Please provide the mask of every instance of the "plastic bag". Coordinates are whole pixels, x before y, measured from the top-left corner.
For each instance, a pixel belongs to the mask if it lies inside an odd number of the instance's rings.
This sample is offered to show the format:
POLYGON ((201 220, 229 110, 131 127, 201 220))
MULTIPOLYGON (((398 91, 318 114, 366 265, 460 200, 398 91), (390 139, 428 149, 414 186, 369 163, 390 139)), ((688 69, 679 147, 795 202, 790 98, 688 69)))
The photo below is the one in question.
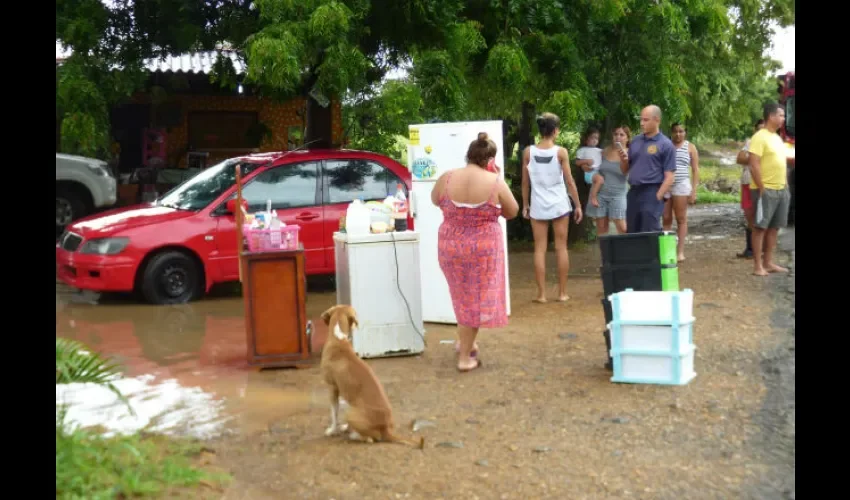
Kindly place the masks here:
POLYGON ((763 210, 762 196, 759 196, 757 202, 755 218, 755 221, 758 222, 762 221, 763 217, 764 217, 763 210))

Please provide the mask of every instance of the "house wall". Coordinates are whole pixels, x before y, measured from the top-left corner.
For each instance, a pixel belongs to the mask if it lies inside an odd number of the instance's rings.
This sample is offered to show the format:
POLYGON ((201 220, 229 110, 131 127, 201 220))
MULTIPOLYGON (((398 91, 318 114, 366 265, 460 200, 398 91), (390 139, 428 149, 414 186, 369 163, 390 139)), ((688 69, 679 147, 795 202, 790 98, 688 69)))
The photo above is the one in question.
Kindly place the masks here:
MULTIPOLYGON (((188 114, 194 111, 249 111, 258 112, 258 120, 271 130, 271 137, 264 138, 259 152, 284 151, 288 149, 288 127, 304 127, 303 118, 296 113, 306 107, 305 98, 300 98, 282 103, 258 96, 220 95, 177 95, 169 96, 168 103, 178 104, 181 115, 178 126, 167 127, 167 156, 169 166, 186 167, 186 158, 188 143, 188 114)), ((343 133, 342 128, 341 106, 339 100, 333 100, 331 104, 332 108, 332 144, 338 146, 342 144, 343 133)), ((211 151, 206 165, 211 165, 231 157, 246 153, 249 151, 227 151, 211 151)))

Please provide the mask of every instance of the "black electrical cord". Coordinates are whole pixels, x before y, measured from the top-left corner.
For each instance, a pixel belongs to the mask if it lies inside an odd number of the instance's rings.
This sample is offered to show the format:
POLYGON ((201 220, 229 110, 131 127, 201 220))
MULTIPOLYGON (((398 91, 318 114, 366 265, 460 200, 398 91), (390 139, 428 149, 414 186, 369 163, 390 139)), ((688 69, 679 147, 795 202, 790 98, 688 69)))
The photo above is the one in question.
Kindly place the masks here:
POLYGON ((396 280, 397 288, 401 296, 405 303, 409 319, 414 329, 423 341, 423 348, 428 346, 423 333, 418 328, 413 318, 410 305, 400 286, 400 276, 398 256, 394 232, 391 232, 395 261, 396 273, 396 280))

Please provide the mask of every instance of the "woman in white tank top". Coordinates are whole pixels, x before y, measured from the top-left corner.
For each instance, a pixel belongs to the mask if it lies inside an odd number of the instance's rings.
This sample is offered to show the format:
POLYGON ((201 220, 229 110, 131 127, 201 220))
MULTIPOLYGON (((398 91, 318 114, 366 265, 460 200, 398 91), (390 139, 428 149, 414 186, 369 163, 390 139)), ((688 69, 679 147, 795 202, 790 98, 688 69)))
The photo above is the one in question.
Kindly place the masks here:
MULTIPOLYGON (((568 153, 566 149, 556 146, 554 141, 559 133, 559 118, 551 113, 543 113, 537 121, 542 140, 536 145, 530 146, 523 152, 522 175, 523 216, 531 221, 534 240, 534 258, 535 274, 538 290, 533 302, 546 303, 545 282, 545 256, 548 245, 548 232, 550 221, 553 228, 559 275, 559 290, 558 301, 564 302, 569 299, 566 290, 569 261, 567 243, 569 216, 573 211, 570 196, 574 201, 579 199, 574 179, 570 170, 568 153)), ((576 223, 580 223, 582 216, 581 207, 577 205, 574 210, 576 223)))

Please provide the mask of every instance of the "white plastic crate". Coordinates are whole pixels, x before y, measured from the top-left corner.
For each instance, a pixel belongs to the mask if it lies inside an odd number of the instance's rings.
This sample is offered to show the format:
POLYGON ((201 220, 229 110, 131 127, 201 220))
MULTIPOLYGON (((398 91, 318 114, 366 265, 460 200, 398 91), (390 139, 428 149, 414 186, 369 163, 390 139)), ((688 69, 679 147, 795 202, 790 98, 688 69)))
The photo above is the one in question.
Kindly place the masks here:
POLYGON ((609 296, 612 306, 613 320, 608 326, 611 333, 611 353, 614 371, 612 382, 673 385, 685 385, 695 377, 693 331, 695 320, 692 314, 693 294, 691 290, 671 292, 637 292, 629 290, 609 296))
MULTIPOLYGON (((677 328, 672 325, 641 325, 619 324, 619 347, 624 350, 653 352, 676 353, 676 344, 680 354, 692 344, 693 321, 684 324, 680 324, 677 328)), ((613 322, 608 328, 612 330, 613 322)))
POLYGON ((693 291, 689 289, 681 291, 635 291, 628 289, 608 297, 612 304, 613 320, 629 322, 636 324, 654 324, 659 325, 672 324, 675 318, 680 324, 693 320, 693 291))
POLYGON ((686 385, 697 375, 694 371, 694 356, 695 346, 692 345, 685 349, 686 353, 680 356, 661 354, 632 354, 622 353, 614 357, 614 375, 611 380, 615 382, 630 383, 672 385, 686 385))

